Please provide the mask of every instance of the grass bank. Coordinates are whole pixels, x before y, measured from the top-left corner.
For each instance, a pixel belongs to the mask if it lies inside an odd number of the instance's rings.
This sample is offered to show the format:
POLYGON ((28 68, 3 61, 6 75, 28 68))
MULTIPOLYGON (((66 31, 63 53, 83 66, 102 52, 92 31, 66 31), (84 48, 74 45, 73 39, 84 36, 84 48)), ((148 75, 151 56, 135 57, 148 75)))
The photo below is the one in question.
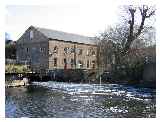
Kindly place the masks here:
POLYGON ((27 73, 32 71, 28 68, 26 68, 28 67, 24 65, 12 64, 6 64, 5 67, 5 73, 27 73))

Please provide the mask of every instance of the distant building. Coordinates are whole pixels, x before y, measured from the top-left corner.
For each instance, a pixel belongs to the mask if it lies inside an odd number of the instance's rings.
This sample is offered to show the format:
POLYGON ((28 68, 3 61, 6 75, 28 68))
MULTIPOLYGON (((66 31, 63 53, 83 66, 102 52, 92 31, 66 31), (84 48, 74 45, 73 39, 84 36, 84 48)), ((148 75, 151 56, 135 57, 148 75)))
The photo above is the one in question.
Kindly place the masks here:
POLYGON ((97 67, 97 47, 94 43, 94 42, 93 38, 74 34, 58 31, 47 29, 31 26, 25 31, 25 32, 18 40, 16 46, 17 44, 17 49, 16 56, 18 62, 21 63, 25 64, 29 64, 32 70, 32 71, 39 72, 57 69, 96 69, 97 67))

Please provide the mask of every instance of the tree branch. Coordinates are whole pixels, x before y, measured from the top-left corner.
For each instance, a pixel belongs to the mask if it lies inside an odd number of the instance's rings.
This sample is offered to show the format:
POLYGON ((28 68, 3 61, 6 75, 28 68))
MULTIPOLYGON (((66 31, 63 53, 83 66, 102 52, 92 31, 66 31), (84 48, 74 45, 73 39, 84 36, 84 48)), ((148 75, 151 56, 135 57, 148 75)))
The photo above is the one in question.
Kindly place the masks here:
POLYGON ((141 14, 142 20, 141 18, 141 23, 138 29, 138 32, 135 34, 134 39, 136 39, 142 32, 144 24, 146 18, 149 18, 155 14, 155 10, 150 11, 147 16, 147 12, 152 8, 148 8, 148 6, 143 5, 143 7, 141 8, 139 8, 141 14))
POLYGON ((129 33, 127 41, 125 45, 125 47, 123 51, 123 53, 127 52, 128 48, 129 49, 134 37, 133 33, 134 31, 134 20, 136 9, 132 8, 129 8, 129 11, 131 15, 131 20, 128 21, 130 22, 128 22, 130 26, 129 27, 129 33))
POLYGON ((147 15, 146 14, 146 18, 150 18, 151 16, 155 15, 155 11, 156 10, 152 11, 147 15))

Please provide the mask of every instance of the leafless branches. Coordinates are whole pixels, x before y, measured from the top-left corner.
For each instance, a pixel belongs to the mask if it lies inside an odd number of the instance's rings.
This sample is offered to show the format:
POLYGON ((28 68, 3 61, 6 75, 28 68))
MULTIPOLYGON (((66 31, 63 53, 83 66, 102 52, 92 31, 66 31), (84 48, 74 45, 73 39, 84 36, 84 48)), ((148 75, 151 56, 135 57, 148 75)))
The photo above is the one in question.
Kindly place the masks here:
MULTIPOLYGON (((141 6, 134 6, 130 5, 132 6, 125 6, 125 10, 127 11, 128 16, 124 15, 126 16, 126 19, 124 20, 128 19, 128 23, 122 24, 122 23, 118 25, 115 27, 111 27, 103 33, 100 36, 99 40, 101 40, 101 49, 103 49, 104 56, 106 54, 107 50, 106 47, 107 48, 111 48, 109 50, 112 48, 105 45, 109 43, 108 42, 110 39, 113 47, 112 50, 114 51, 108 51, 108 52, 112 53, 116 53, 119 61, 119 58, 124 57, 126 56, 131 47, 133 42, 135 42, 138 38, 142 36, 144 31, 147 32, 146 29, 149 28, 145 26, 145 21, 155 15, 155 7, 153 6, 149 6, 145 5, 141 6), (139 16, 140 15, 138 19, 140 21, 138 26, 136 22, 135 23, 136 16, 139 12, 139 16)), ((139 41, 141 41, 140 39, 139 41)), ((141 42, 140 44, 142 44, 141 42)))

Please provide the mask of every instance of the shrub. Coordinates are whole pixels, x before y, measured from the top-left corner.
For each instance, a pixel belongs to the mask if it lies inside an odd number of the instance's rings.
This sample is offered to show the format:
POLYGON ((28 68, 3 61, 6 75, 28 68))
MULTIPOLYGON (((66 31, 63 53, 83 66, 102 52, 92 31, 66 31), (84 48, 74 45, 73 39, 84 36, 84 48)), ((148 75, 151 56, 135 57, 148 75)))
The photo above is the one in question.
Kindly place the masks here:
POLYGON ((11 64, 7 64, 5 67, 5 73, 24 73, 31 72, 31 70, 24 65, 19 65, 11 64))

